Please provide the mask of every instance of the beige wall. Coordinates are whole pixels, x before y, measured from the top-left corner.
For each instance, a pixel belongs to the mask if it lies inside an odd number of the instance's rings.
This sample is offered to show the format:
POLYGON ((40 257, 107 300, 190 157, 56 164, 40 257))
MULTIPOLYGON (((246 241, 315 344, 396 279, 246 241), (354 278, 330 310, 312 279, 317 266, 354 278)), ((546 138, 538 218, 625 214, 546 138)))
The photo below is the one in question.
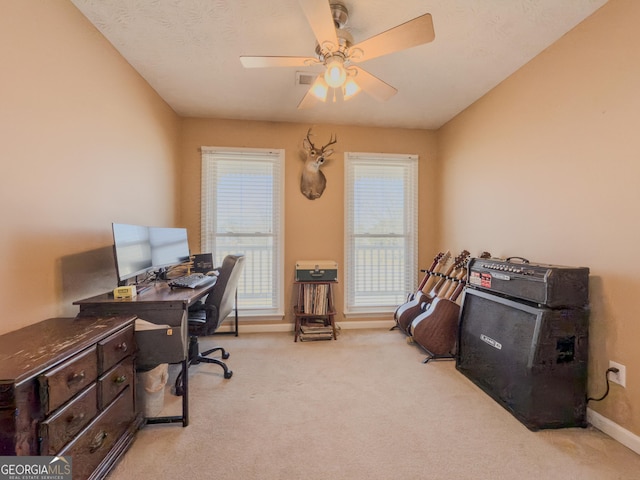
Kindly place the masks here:
POLYGON ((2 267, 0 297, 3 310, 0 322, 0 334, 49 317, 76 314, 72 301, 113 288, 116 281, 111 246, 111 221, 171 225, 177 221, 179 204, 176 194, 176 156, 179 119, 148 85, 78 11, 67 1, 39 1, 3 0, 0 6, 0 101, 0 198, 3 204, 0 237, 0 263, 2 267))
POLYGON ((632 0, 612 0, 603 8, 439 131, 439 160, 443 167, 442 223, 442 244, 456 248, 466 246, 472 251, 485 249, 497 256, 522 255, 534 261, 591 267, 589 394, 596 397, 605 392, 604 374, 610 359, 627 366, 627 389, 614 385, 608 398, 600 403, 589 402, 589 406, 634 433, 640 435, 640 323, 637 318, 640 307, 640 272, 634 255, 640 242, 640 227, 638 223, 640 164, 640 57, 639 2, 632 0))
POLYGON ((302 124, 221 120, 185 119, 183 123, 182 146, 182 220, 189 230, 193 251, 199 251, 200 226, 200 181, 201 159, 199 148, 203 146, 223 146, 285 149, 285 287, 286 323, 292 323, 292 294, 295 264, 296 260, 336 260, 339 265, 339 284, 336 290, 335 300, 339 310, 338 321, 342 321, 343 295, 342 283, 344 260, 344 152, 410 153, 419 155, 420 213, 420 265, 426 264, 429 256, 434 256, 437 225, 434 187, 437 174, 435 160, 436 146, 434 133, 422 130, 364 128, 332 125, 318 125, 313 127, 313 138, 316 144, 328 143, 331 134, 337 135, 338 141, 333 147, 335 151, 322 169, 328 179, 326 190, 320 198, 312 201, 302 195, 299 188, 303 161, 300 156, 302 141, 311 125, 302 124))

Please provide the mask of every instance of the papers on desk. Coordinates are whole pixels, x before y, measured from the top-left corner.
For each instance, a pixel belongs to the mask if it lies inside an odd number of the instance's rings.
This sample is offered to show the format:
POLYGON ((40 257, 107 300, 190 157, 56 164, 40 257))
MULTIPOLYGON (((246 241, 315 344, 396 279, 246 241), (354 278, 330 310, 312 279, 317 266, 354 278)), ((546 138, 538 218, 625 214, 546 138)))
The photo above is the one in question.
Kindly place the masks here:
POLYGON ((167 335, 173 335, 173 330, 171 326, 167 325, 156 324, 139 318, 135 320, 135 332, 141 331, 156 330, 164 330, 167 335))

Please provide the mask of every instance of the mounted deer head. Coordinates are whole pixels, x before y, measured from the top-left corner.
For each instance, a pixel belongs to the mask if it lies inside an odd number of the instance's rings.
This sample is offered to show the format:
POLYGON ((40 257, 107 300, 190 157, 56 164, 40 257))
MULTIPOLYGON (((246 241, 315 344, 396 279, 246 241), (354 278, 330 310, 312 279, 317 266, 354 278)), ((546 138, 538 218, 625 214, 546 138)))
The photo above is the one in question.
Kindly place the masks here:
POLYGON ((310 138, 311 134, 311 128, 310 128, 303 143, 306 153, 306 157, 301 179, 301 191, 308 199, 313 200, 321 196, 326 186, 326 177, 320 169, 328 157, 333 153, 333 149, 326 149, 331 145, 337 143, 337 138, 332 134, 328 143, 319 149, 315 147, 310 138))

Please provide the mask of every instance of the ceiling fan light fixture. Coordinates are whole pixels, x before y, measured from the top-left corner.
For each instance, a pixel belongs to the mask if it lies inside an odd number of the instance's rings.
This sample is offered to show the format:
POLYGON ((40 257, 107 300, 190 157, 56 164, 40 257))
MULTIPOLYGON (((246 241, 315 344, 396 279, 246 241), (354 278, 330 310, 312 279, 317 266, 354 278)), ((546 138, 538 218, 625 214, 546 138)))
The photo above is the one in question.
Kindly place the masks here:
POLYGON ((324 75, 324 79, 329 86, 333 88, 338 88, 342 86, 345 82, 347 77, 347 73, 344 67, 344 59, 338 55, 334 55, 327 60, 326 65, 326 71, 324 75))
POLYGON ((319 100, 325 102, 328 94, 329 86, 326 82, 322 75, 318 75, 318 76, 313 84, 310 89, 310 92, 319 100))
POLYGON ((361 89, 359 85, 355 81, 352 77, 348 78, 343 87, 343 94, 344 100, 348 100, 353 97, 360 93, 361 89))

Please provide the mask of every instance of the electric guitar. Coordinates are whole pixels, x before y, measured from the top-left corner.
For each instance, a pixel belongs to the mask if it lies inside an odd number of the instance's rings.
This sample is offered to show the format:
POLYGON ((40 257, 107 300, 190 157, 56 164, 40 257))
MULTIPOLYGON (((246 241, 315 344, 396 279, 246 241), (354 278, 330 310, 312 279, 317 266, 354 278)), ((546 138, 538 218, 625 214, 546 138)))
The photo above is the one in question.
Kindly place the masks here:
POLYGON ((420 294, 425 286, 432 272, 445 253, 441 252, 434 257, 432 265, 427 269, 425 274, 420 284, 419 284, 417 292, 409 294, 405 303, 399 306, 394 313, 394 319, 397 319, 399 310, 407 303, 412 301, 416 296, 420 294))
POLYGON ((410 300, 397 308, 394 316, 396 321, 396 325, 406 332, 413 318, 420 313, 422 304, 430 298, 427 294, 427 286, 433 284, 434 273, 440 272, 450 259, 451 253, 448 251, 437 255, 434 259, 433 263, 426 273, 416 293, 410 295, 410 300))
MULTIPOLYGON (((458 323, 460 308, 456 301, 466 285, 467 266, 469 260, 467 256, 459 267, 458 274, 449 289, 440 296, 434 299, 421 314, 414 319, 411 326, 411 332, 413 340, 434 356, 451 356, 455 353, 455 349, 458 331, 458 323)), ((480 258, 489 258, 492 256, 487 252, 483 252, 480 258)))
MULTIPOLYGON (((410 327, 413 320, 421 313, 425 310, 427 305, 442 291, 446 290, 452 272, 461 261, 470 255, 467 250, 463 250, 454 260, 453 262, 447 265, 447 262, 440 261, 428 279, 424 287, 419 291, 410 305, 403 309, 397 320, 399 327, 406 333, 410 334, 410 327)), ((450 252, 446 251, 445 257, 450 258, 450 252)))
POLYGON ((450 294, 458 285, 458 279, 466 274, 466 265, 468 261, 468 252, 464 251, 455 258, 455 263, 449 270, 448 275, 441 277, 441 283, 438 289, 435 289, 431 292, 429 300, 421 304, 420 311, 412 320, 407 330, 409 335, 413 336, 414 329, 424 317, 426 312, 434 303, 438 303, 442 299, 448 299, 450 294))

